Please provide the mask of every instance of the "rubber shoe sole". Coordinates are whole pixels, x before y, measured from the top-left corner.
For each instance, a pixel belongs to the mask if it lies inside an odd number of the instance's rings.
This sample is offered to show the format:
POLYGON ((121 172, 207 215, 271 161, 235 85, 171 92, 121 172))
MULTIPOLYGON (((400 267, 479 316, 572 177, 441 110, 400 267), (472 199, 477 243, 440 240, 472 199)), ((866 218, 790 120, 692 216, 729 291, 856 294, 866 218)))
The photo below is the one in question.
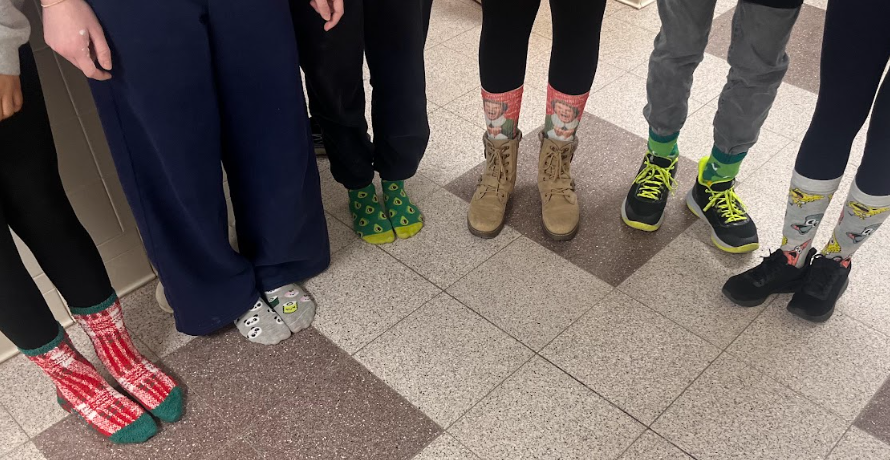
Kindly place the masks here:
POLYGON ((628 226, 635 229, 647 232, 654 232, 660 229, 663 223, 665 218, 665 214, 663 213, 659 221, 654 225, 636 221, 631 220, 626 213, 627 199, 626 196, 622 203, 621 208, 621 214, 623 222, 628 226))
POLYGON ((711 226, 711 241, 717 248, 725 252, 735 254, 743 254, 752 252, 760 248, 759 243, 752 243, 736 247, 723 242, 716 234, 716 233, 702 210, 694 199, 691 191, 687 194, 686 203, 688 209, 700 219, 707 223, 710 228, 711 226))
MULTIPOLYGON (((826 313, 821 315, 808 315, 803 309, 793 308, 789 304, 786 308, 789 312, 807 321, 818 323, 823 323, 832 317, 835 310, 835 305, 826 313)), ((841 298, 847 289, 849 284, 849 279, 847 279, 838 296, 838 300, 841 298)))
POLYGON ((564 234, 560 234, 554 233, 549 230, 541 219, 542 228, 547 236, 552 239, 556 241, 567 241, 573 239, 576 235, 580 227, 580 222, 568 233, 564 234))

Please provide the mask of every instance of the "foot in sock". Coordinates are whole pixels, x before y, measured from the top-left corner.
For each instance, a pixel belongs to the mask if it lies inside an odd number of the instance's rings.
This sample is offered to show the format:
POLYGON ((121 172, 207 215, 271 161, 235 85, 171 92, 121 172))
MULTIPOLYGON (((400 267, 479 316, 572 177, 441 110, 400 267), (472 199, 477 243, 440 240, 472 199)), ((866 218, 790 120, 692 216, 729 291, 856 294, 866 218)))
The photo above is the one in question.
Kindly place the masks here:
POLYGON ((168 376, 142 355, 135 347, 125 326, 121 305, 116 295, 112 295, 108 300, 96 306, 88 308, 70 308, 74 318, 89 336, 100 359, 112 376, 124 390, 162 421, 173 422, 180 420, 183 413, 183 398, 181 388, 168 376))
POLYGON ((687 196, 687 207, 698 217, 708 223, 711 228, 711 241, 720 249, 726 252, 739 254, 753 251, 760 247, 756 226, 748 214, 746 209, 740 198, 735 192, 735 180, 713 182, 706 177, 717 177, 706 172, 712 163, 709 158, 705 158, 700 161, 698 179, 692 189, 687 196))
POLYGON ((788 311, 804 319, 814 322, 825 322, 833 315, 837 301, 847 289, 852 264, 849 259, 833 258, 827 257, 820 254, 814 258, 802 286, 793 296, 787 307, 788 311))
POLYGON ((74 347, 61 325, 59 325, 59 334, 54 340, 38 349, 20 351, 42 369, 52 380, 57 390, 58 402, 66 410, 76 414, 98 433, 117 444, 128 444, 145 442, 157 433, 157 426, 152 418, 137 404, 111 388, 95 369, 74 347))
POLYGON ((291 333, 289 328, 273 309, 262 300, 257 300, 253 307, 249 310, 237 320, 235 322, 238 331, 250 341, 265 345, 275 345, 290 337, 291 333))
POLYGON ((622 219, 626 225, 639 230, 650 232, 658 230, 663 222, 665 209, 669 195, 677 188, 675 179, 679 155, 677 147, 677 137, 679 133, 669 136, 659 136, 650 130, 647 152, 639 171, 622 205, 622 219))
POLYGON ((404 180, 392 181, 383 180, 382 184, 386 209, 388 214, 389 220, 394 231, 397 236, 402 239, 407 239, 419 233, 423 226, 423 216, 415 204, 410 199, 404 188, 404 180))
POLYGON ((393 242, 395 238, 391 223, 382 207, 374 185, 370 184, 364 188, 355 190, 348 190, 350 202, 350 210, 352 214, 354 231, 365 241, 371 244, 385 244, 393 242))
POLYGON ((804 249, 810 248, 832 198, 840 183, 840 178, 829 180, 817 180, 806 178, 795 171, 792 176, 788 197, 783 227, 783 236, 781 248, 786 254, 790 263, 795 265, 799 268, 805 266, 809 261, 799 255, 808 252, 804 249))
POLYGON ((763 260, 758 266, 730 278, 723 287, 723 292, 726 297, 738 305, 746 307, 754 307, 763 304, 770 295, 781 293, 793 293, 799 289, 808 273, 808 265, 815 255, 816 250, 812 248, 800 257, 795 254, 792 260, 785 251, 777 250, 763 260), (805 262, 800 269, 795 265, 797 258, 805 262))
POLYGON ((265 293, 266 300, 276 313, 283 321, 286 326, 294 333, 298 332, 309 327, 312 323, 314 319, 316 311, 316 305, 310 296, 296 284, 289 284, 265 293))

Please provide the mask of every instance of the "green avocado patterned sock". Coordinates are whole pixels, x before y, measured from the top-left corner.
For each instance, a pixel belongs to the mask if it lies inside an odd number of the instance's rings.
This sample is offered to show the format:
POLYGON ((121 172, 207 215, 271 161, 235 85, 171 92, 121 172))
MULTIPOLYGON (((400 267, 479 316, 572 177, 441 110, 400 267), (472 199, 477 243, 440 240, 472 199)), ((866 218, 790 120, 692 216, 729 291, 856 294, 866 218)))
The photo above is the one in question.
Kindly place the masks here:
POLYGON ((387 209, 390 222, 397 236, 402 239, 407 239, 417 234, 423 228, 423 217, 417 206, 412 203, 405 190, 403 180, 395 181, 387 181, 382 181, 385 202, 387 209))
POLYGON ((699 181, 704 185, 722 182, 727 182, 735 179, 738 174, 742 161, 748 153, 746 152, 730 155, 726 154, 714 147, 705 167, 700 174, 699 181))
POLYGON ((356 190, 348 190, 349 199, 354 231, 365 241, 371 244, 385 244, 395 241, 392 226, 382 207, 373 184, 370 184, 364 188, 356 190))

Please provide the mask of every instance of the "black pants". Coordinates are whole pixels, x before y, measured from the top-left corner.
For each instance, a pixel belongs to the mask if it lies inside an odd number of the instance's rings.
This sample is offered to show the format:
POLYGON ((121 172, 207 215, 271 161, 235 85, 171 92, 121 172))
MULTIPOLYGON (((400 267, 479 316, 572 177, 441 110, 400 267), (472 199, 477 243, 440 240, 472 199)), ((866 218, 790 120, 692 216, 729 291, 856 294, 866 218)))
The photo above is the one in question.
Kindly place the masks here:
POLYGON ((305 74, 310 111, 321 127, 334 178, 349 189, 360 189, 371 183, 376 169, 385 180, 402 180, 413 177, 426 149, 430 134, 428 121, 423 53, 430 16, 432 0, 345 0, 345 12, 339 24, 329 32, 323 31, 323 21, 306 0, 295 0, 291 2, 302 66, 305 74), (367 59, 373 90, 371 113, 374 135, 373 143, 368 139, 362 66, 364 55, 367 59))
POLYGON ((45 273, 71 307, 90 307, 108 299, 113 291, 103 263, 92 239, 78 220, 64 191, 58 170, 57 158, 36 66, 31 49, 26 45, 20 49, 21 75, 24 104, 21 112, 0 123, 0 331, 20 349, 36 349, 48 343, 58 334, 58 326, 49 307, 23 264, 10 232, 10 227, 31 250, 45 273))
MULTIPOLYGON (((549 84, 563 94, 576 95, 587 93, 590 89, 597 69, 601 29, 606 0, 550 0, 553 29, 553 41, 549 72, 549 84)), ((504 93, 522 86, 524 82, 529 39, 541 0, 483 0, 483 26, 480 45, 480 76, 483 89, 490 93, 504 93)))
POLYGON ((890 195, 890 181, 886 178, 890 170, 890 82, 879 83, 890 58, 890 30, 886 26, 886 20, 890 15, 890 3, 865 0, 830 0, 827 10, 820 73, 821 82, 815 113, 801 147, 795 168, 802 175, 811 179, 828 180, 841 177, 845 171, 854 139, 864 123, 874 102, 864 155, 856 179, 857 186, 867 194, 881 196, 890 195))

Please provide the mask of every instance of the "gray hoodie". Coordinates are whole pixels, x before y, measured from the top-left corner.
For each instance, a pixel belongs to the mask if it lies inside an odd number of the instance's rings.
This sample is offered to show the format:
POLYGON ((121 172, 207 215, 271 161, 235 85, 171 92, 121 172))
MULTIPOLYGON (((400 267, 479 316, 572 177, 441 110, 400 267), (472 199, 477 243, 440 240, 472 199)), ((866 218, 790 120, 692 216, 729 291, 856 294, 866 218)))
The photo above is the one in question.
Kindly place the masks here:
POLYGON ((25 0, 0 0, 0 74, 7 75, 19 75, 20 71, 19 64, 19 47, 28 41, 30 34, 30 25, 22 10, 23 5, 25 0))

